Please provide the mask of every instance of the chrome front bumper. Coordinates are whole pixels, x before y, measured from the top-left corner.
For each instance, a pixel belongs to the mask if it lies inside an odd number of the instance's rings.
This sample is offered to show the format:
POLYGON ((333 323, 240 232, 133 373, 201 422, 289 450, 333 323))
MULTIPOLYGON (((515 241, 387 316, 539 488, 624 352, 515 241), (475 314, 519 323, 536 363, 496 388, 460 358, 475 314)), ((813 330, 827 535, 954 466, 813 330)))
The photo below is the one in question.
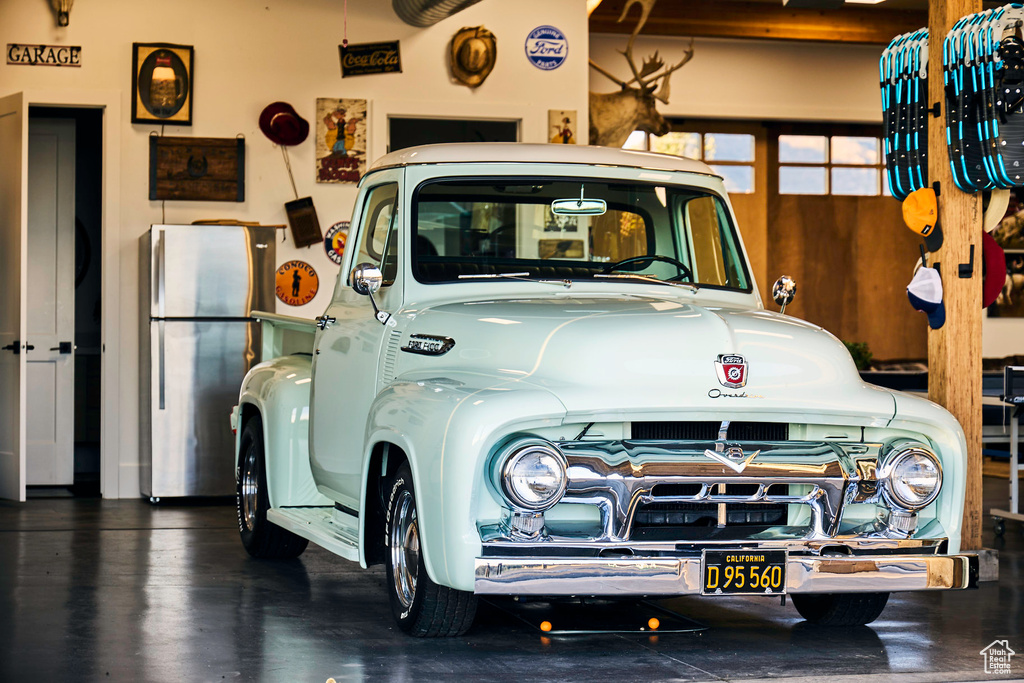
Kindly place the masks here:
MULTIPOLYGON (((701 557, 669 558, 665 557, 595 558, 562 558, 485 557, 476 559, 474 592, 478 594, 552 596, 668 596, 702 594, 701 557)), ((787 560, 786 593, 885 592, 962 589, 976 586, 978 573, 978 557, 966 555, 866 555, 841 557, 802 556, 790 555, 787 560)))

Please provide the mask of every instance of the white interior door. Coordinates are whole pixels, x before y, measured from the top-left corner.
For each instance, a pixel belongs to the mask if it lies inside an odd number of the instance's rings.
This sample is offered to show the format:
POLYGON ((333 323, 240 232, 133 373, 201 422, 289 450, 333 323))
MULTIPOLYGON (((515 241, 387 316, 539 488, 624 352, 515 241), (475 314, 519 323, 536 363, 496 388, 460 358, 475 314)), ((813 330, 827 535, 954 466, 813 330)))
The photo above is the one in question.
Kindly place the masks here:
POLYGON ((31 485, 70 485, 74 483, 74 352, 75 144, 75 122, 70 119, 29 119, 28 195, 28 276, 23 286, 27 289, 27 339, 29 347, 25 355, 27 388, 26 484, 31 485))
POLYGON ((26 353, 26 293, 22 286, 22 278, 27 269, 27 151, 27 113, 23 94, 0 97, 0 498, 25 501, 26 413, 26 353))

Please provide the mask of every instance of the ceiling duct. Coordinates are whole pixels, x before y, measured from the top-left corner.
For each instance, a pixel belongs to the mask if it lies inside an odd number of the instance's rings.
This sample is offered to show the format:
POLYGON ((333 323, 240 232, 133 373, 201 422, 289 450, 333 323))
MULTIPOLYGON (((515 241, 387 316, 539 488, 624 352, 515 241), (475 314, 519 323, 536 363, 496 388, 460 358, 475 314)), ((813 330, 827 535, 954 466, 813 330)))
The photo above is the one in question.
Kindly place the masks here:
POLYGON ((393 8, 399 17, 408 24, 418 27, 425 27, 430 26, 475 4, 481 0, 392 0, 393 8))

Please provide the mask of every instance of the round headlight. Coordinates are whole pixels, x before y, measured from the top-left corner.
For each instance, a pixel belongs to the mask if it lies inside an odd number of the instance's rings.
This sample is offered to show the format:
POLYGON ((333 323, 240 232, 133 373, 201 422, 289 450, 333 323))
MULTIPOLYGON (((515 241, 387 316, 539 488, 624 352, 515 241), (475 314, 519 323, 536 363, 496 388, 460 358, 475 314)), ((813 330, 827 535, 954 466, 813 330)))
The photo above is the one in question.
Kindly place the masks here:
POLYGON ((940 465, 934 455, 925 449, 914 447, 895 452, 887 464, 888 474, 886 489, 895 504, 911 510, 917 510, 926 506, 936 498, 941 486, 942 474, 940 465))
POLYGON ((502 473, 502 487, 505 495, 514 506, 528 510, 541 510, 549 508, 558 502, 564 494, 567 483, 566 470, 567 466, 564 456, 552 445, 532 444, 515 450, 505 463, 502 473))

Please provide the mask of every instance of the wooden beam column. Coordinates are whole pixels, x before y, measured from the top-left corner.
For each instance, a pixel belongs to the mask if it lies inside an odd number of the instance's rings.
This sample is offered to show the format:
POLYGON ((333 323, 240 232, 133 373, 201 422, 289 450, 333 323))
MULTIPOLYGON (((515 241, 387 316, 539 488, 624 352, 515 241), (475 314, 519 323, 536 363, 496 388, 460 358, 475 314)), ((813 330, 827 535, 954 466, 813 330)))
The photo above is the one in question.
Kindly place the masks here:
POLYGON ((944 236, 943 246, 929 259, 940 264, 946 319, 945 325, 937 330, 929 330, 928 348, 929 366, 929 397, 950 411, 962 425, 967 442, 966 497, 962 529, 963 549, 980 549, 982 521, 982 467, 981 444, 982 419, 981 398, 982 387, 981 344, 982 322, 982 219, 980 194, 968 194, 957 189, 952 179, 945 137, 945 102, 943 90, 942 42, 954 23, 963 16, 982 11, 982 0, 929 0, 929 102, 942 104, 942 117, 929 120, 928 153, 929 179, 940 183, 939 217, 944 236), (971 278, 960 278, 958 265, 969 263, 972 244, 974 248, 974 269, 971 278))

